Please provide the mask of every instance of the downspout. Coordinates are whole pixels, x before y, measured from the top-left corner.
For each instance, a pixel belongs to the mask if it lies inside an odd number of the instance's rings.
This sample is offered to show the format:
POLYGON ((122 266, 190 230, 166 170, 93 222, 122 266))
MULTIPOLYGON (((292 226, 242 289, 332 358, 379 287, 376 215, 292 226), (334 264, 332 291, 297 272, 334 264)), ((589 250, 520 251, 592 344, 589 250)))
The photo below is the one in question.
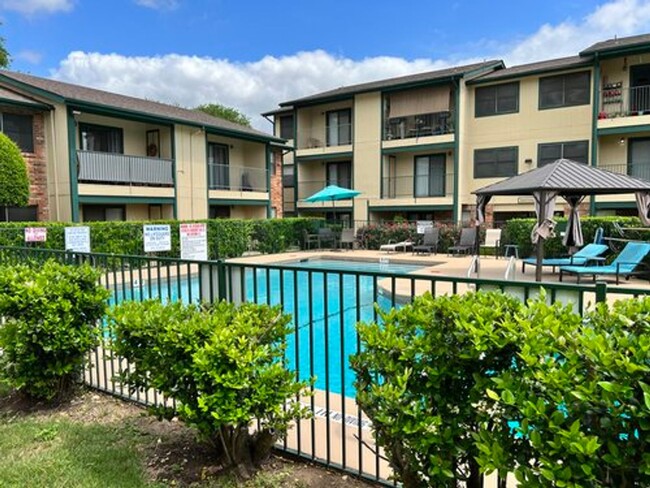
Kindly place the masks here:
POLYGON ((461 84, 460 79, 457 79, 454 86, 455 90, 455 102, 454 133, 454 178, 453 201, 453 218, 455 223, 460 222, 459 201, 459 186, 460 188, 459 180, 460 176, 459 171, 459 151, 460 145, 459 136, 460 132, 459 128, 460 122, 460 88, 461 84))
POLYGON ((49 163, 53 169, 54 192, 55 208, 55 220, 60 222, 60 213, 59 190, 59 184, 58 173, 57 168, 55 162, 57 158, 56 129, 56 114, 55 110, 50 112, 50 120, 51 118, 50 128, 52 144, 52 161, 49 163))
MULTIPOLYGON (((591 162, 592 167, 596 167, 598 158, 598 121, 600 101, 599 102, 600 70, 600 61, 597 53, 595 53, 594 63, 593 90, 592 128, 592 134, 591 149, 592 153, 591 162)), ((596 206, 595 195, 590 195, 590 215, 594 216, 596 212, 596 206)))

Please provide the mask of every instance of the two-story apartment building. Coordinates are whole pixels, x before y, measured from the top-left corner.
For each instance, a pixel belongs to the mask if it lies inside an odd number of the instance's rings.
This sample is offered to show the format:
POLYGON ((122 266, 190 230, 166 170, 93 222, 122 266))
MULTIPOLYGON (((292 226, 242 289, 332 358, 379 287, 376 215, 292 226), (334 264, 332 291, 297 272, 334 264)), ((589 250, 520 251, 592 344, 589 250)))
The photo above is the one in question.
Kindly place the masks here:
MULTIPOLYGON (((473 190, 564 157, 614 171, 650 179, 650 34, 598 43, 575 56, 507 68, 499 60, 346 87, 279 104, 282 108, 267 115, 274 115, 276 136, 293 131, 294 154, 284 162, 293 176, 293 200, 284 204, 300 214, 317 214, 360 221, 390 219, 398 215, 410 219, 431 219, 443 221, 468 221, 474 210, 473 190), (349 202, 310 204, 301 200, 330 183, 357 189, 362 195, 349 202)), ((488 208, 489 217, 500 221, 534 212, 532 198, 518 197, 495 197, 488 208)), ((584 207, 600 214, 626 214, 634 212, 633 196, 598 197, 584 207)))
POLYGON ((160 219, 164 218, 199 219, 220 217, 265 218, 273 213, 270 196, 273 154, 283 141, 268 134, 196 111, 10 71, 1 71, 0 76, 0 112, 2 116, 2 130, 19 145, 28 164, 31 184, 31 200, 29 209, 12 209, 11 220, 51 220, 70 221, 160 219))

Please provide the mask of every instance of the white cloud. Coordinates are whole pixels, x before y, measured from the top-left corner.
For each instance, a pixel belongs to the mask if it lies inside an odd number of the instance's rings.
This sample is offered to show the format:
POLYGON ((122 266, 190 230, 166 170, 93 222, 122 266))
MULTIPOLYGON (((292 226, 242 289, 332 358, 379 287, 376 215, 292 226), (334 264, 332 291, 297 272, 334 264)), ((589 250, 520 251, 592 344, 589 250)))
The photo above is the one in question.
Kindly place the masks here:
MULTIPOLYGON (((132 57, 114 54, 71 52, 52 73, 54 78, 126 94, 188 106, 195 106, 202 103, 217 102, 238 108, 253 118, 254 124, 259 128, 269 130, 269 125, 257 114, 274 108, 280 102, 345 85, 442 68, 451 65, 477 61, 476 59, 408 60, 395 57, 377 57, 354 60, 318 50, 281 57, 267 56, 255 62, 239 63, 228 60, 172 54, 152 57, 132 57)), ((612 0, 602 4, 586 17, 578 21, 568 20, 556 25, 544 25, 531 35, 500 46, 489 40, 483 42, 485 48, 484 59, 502 58, 510 65, 576 54, 596 41, 650 31, 650 0, 612 0)))
POLYGON ((23 60, 31 64, 35 65, 40 63, 43 57, 42 53, 32 50, 27 49, 19 52, 14 56, 17 59, 23 60))
POLYGON ((135 3, 143 7, 150 8, 156 10, 172 10, 178 7, 178 0, 135 0, 135 3))
POLYGON ((0 0, 0 9, 14 11, 28 15, 44 13, 52 13, 62 11, 70 11, 73 7, 73 0, 0 0))

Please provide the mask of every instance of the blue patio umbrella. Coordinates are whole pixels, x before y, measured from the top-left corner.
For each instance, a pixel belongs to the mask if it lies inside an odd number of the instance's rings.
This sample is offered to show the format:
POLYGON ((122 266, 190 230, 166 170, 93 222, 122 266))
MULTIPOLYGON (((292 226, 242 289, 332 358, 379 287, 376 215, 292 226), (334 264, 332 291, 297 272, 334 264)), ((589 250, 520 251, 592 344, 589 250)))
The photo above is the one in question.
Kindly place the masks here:
POLYGON ((330 201, 345 200, 353 198, 359 195, 361 192, 354 190, 341 187, 334 185, 330 185, 303 200, 306 202, 313 203, 330 201))

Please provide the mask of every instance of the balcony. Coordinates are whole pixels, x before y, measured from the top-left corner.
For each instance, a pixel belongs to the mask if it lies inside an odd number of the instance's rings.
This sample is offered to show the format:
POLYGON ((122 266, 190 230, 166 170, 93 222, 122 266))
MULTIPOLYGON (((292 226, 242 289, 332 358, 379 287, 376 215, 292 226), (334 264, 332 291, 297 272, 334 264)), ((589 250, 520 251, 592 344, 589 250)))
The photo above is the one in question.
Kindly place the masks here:
POLYGON ((111 153, 77 150, 78 166, 78 182, 83 183, 140 186, 170 187, 174 185, 173 160, 167 159, 111 153))
POLYGON ((600 93, 600 105, 599 120, 644 115, 650 114, 650 86, 628 87, 624 88, 621 83, 606 85, 600 93))
POLYGON ((299 152, 298 156, 303 155, 331 154, 339 152, 347 152, 352 150, 352 123, 346 123, 332 127, 316 129, 305 129, 299 128, 297 149, 299 152))
POLYGON ((417 138, 430 136, 450 134, 454 132, 454 126, 451 111, 444 111, 442 112, 430 113, 385 119, 383 140, 397 140, 417 138))
POLYGON ((250 192, 267 193, 269 190, 268 185, 267 170, 259 167, 236 166, 232 165, 214 164, 208 164, 208 186, 210 191, 245 192, 250 192))
POLYGON ((599 165, 599 168, 613 172, 628 175, 634 177, 643 179, 650 180, 650 162, 646 163, 638 163, 607 165, 599 165))
POLYGON ((448 197, 453 195, 453 191, 454 173, 449 173, 440 178, 433 175, 413 175, 389 177, 384 177, 382 181, 382 199, 409 199, 432 198, 448 197))

